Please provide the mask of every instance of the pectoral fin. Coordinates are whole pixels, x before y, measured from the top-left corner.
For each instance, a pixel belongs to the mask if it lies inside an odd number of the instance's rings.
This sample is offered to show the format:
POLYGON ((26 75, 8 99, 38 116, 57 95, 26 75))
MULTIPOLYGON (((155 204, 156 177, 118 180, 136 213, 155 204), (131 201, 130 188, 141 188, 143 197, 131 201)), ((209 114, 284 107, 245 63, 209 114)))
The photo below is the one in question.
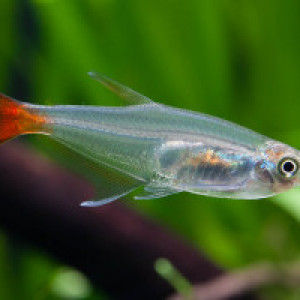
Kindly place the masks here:
POLYGON ((174 189, 167 187, 161 187, 145 186, 144 191, 143 189, 142 193, 137 196, 133 197, 137 200, 149 200, 153 199, 166 197, 166 196, 174 194, 181 192, 182 191, 174 189))

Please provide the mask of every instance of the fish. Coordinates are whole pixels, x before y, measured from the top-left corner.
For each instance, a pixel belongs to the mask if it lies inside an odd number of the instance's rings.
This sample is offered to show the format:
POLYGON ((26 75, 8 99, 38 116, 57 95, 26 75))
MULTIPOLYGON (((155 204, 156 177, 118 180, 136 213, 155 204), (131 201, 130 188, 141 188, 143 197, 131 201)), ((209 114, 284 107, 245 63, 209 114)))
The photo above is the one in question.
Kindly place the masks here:
POLYGON ((41 134, 48 135, 58 142, 85 158, 93 169, 100 183, 95 198, 81 203, 83 207, 94 207, 112 202, 138 189, 140 193, 134 199, 154 199, 184 192, 221 198, 244 199, 258 199, 267 198, 300 185, 300 152, 292 147, 246 128, 216 117, 201 113, 173 107, 158 103, 100 73, 90 72, 88 74, 128 103, 124 106, 52 105, 37 105, 19 101, 5 95, 0 94, 0 144, 20 135, 29 134, 41 134))

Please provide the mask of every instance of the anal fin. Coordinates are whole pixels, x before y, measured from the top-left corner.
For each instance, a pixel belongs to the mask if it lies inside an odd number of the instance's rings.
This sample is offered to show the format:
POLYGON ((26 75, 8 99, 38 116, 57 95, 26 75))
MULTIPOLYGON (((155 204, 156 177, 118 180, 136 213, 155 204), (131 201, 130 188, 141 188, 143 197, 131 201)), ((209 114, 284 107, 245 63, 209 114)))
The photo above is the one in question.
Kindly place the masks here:
POLYGON ((90 199, 92 200, 85 201, 80 204, 80 206, 85 207, 95 207, 104 205, 112 202, 124 196, 125 196, 131 192, 138 187, 131 188, 133 189, 128 190, 122 194, 115 193, 117 194, 110 196, 112 197, 104 198, 103 198, 99 200, 95 199, 90 199))
POLYGON ((128 194, 143 184, 143 183, 135 178, 129 176, 111 168, 101 165, 93 165, 90 171, 96 175, 92 176, 94 178, 90 178, 96 188, 96 194, 93 200, 86 201, 82 202, 80 206, 87 207, 94 207, 103 205, 114 201, 128 194))
POLYGON ((77 146, 71 143, 67 143, 60 139, 55 139, 61 143, 55 145, 56 151, 54 152, 61 155, 56 157, 64 164, 67 162, 75 162, 77 163, 66 164, 75 171, 83 175, 86 179, 92 183, 95 188, 95 194, 92 200, 82 202, 80 206, 87 207, 94 207, 103 205, 114 201, 128 194, 142 185, 146 183, 145 182, 121 172, 118 170, 99 163, 89 156, 87 151, 85 152, 85 156, 83 156, 83 151, 78 151, 77 146))

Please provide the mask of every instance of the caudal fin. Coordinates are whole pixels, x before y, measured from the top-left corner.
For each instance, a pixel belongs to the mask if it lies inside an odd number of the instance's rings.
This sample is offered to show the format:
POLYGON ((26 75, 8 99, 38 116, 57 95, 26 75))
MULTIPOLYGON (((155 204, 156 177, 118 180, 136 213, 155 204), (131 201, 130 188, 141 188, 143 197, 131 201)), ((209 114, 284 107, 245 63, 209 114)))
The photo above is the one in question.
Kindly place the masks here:
POLYGON ((19 135, 23 134, 43 132, 45 125, 47 122, 47 118, 39 113, 36 109, 32 109, 30 106, 2 94, 0 94, 0 144, 19 135))

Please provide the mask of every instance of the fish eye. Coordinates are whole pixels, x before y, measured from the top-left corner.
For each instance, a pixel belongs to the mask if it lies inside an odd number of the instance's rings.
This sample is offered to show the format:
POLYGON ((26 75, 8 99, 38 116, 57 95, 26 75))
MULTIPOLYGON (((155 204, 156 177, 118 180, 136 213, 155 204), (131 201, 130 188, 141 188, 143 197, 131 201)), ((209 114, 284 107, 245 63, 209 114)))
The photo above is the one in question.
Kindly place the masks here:
POLYGON ((278 170, 281 175, 285 178, 289 179, 294 177, 295 176, 297 172, 299 167, 298 163, 295 159, 287 157, 282 159, 281 159, 278 164, 278 170))

